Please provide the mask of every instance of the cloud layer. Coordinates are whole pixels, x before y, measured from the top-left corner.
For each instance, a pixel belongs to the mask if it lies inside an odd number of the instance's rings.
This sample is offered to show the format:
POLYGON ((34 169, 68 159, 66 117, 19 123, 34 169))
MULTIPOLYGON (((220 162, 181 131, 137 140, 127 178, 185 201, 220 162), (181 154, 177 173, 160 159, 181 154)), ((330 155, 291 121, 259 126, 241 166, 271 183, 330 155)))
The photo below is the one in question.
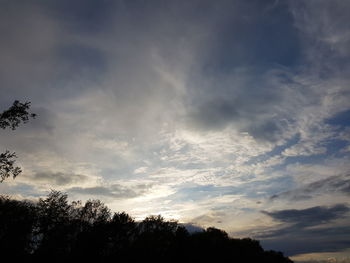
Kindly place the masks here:
POLYGON ((290 254, 341 250, 350 246, 342 235, 348 226, 341 220, 348 217, 350 132, 349 109, 350 33, 349 4, 344 1, 176 1, 51 1, 30 0, 23 3, 4 1, 0 4, 0 68, 1 90, 0 107, 5 110, 15 99, 32 102, 32 109, 39 117, 15 131, 0 131, 0 148, 14 150, 19 157, 18 162, 25 172, 15 180, 8 180, 0 185, 1 193, 26 198, 35 198, 43 195, 52 188, 67 192, 75 199, 99 198, 117 211, 125 210, 138 219, 154 213, 203 226, 218 226, 233 235, 257 236, 267 246, 273 245, 290 254), (297 243, 304 238, 311 241, 301 249, 297 243), (284 240, 276 238, 283 232, 284 240))

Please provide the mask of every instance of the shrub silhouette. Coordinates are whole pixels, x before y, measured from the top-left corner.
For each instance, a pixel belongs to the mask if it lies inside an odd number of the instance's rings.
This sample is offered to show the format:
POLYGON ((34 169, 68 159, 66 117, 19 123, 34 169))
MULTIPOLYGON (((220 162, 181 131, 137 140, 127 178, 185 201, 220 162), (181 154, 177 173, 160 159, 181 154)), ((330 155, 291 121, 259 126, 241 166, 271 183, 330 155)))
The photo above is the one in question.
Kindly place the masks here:
POLYGON ((52 191, 47 197, 36 202, 22 201, 16 201, 4 196, 0 197, 0 250, 2 255, 17 260, 39 262, 43 261, 58 262, 97 261, 132 262, 150 260, 154 262, 196 262, 212 260, 216 262, 251 262, 286 263, 293 262, 280 252, 263 250, 258 241, 249 238, 241 239, 230 238, 225 231, 212 227, 208 228, 204 231, 190 234, 184 226, 175 221, 167 221, 160 216, 149 216, 140 222, 136 222, 125 212, 112 214, 108 207, 98 200, 89 200, 83 205, 80 201, 69 203, 67 195, 57 191, 52 191))

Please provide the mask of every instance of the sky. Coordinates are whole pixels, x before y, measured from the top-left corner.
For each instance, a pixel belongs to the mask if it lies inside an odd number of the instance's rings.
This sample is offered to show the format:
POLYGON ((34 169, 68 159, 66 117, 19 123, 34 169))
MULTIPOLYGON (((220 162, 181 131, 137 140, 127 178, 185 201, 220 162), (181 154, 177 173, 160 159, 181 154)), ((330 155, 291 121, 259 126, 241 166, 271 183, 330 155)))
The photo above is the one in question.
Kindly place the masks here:
POLYGON ((1 153, 7 149, 17 153, 17 163, 24 171, 15 179, 10 178, 0 184, 0 193, 23 199, 35 199, 45 196, 53 189, 67 193, 71 200, 100 199, 114 211, 125 211, 137 220, 160 214, 165 218, 204 227, 213 226, 224 230, 233 237, 251 237, 259 240, 265 249, 279 250, 298 261, 327 262, 350 262, 350 15, 350 1, 336 0, 283 1, 273 0, 222 0, 150 1, 134 0, 51 0, 0 0, 0 109, 5 110, 16 100, 31 102, 31 110, 39 116, 14 131, 0 130, 1 153))

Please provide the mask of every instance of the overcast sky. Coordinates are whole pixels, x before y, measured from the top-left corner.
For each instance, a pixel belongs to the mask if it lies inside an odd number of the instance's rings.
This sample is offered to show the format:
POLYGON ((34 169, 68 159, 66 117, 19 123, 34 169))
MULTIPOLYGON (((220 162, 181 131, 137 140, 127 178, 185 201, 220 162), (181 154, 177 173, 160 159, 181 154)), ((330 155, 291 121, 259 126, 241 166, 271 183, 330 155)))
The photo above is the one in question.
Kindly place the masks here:
POLYGON ((31 101, 31 110, 39 116, 15 131, 0 130, 0 151, 11 150, 16 152, 23 173, 14 180, 8 179, 0 185, 0 193, 31 199, 44 196, 52 189, 63 191, 73 200, 101 199, 114 211, 125 211, 138 220, 153 214, 205 227, 214 226, 224 230, 234 237, 249 236, 260 240, 264 248, 279 250, 290 256, 299 255, 296 259, 350 256, 350 1, 338 0, 280 1, 276 0, 198 1, 86 0, 0 0, 0 111, 8 108, 14 100, 31 101))

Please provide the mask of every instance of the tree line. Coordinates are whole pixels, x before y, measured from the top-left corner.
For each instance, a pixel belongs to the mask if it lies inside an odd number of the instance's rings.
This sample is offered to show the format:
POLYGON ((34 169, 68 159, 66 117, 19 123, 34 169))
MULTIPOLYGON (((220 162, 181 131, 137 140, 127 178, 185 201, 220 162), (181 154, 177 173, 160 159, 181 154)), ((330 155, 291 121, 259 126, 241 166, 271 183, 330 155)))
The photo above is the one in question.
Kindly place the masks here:
POLYGON ((125 212, 112 214, 110 209, 99 200, 89 200, 84 203, 80 201, 68 202, 68 195, 57 191, 52 191, 49 195, 36 202, 23 200, 15 200, 5 196, 0 196, 0 250, 3 258, 10 258, 14 260, 62 262, 85 261, 99 260, 103 262, 107 260, 125 262, 147 261, 182 262, 199 262, 203 260, 219 262, 251 262, 288 263, 293 262, 280 252, 272 251, 264 251, 257 240, 247 238, 241 239, 229 237, 227 233, 219 229, 212 227, 206 229, 201 232, 189 233, 185 226, 175 221, 168 221, 160 216, 150 216, 141 221, 137 222, 125 212))

